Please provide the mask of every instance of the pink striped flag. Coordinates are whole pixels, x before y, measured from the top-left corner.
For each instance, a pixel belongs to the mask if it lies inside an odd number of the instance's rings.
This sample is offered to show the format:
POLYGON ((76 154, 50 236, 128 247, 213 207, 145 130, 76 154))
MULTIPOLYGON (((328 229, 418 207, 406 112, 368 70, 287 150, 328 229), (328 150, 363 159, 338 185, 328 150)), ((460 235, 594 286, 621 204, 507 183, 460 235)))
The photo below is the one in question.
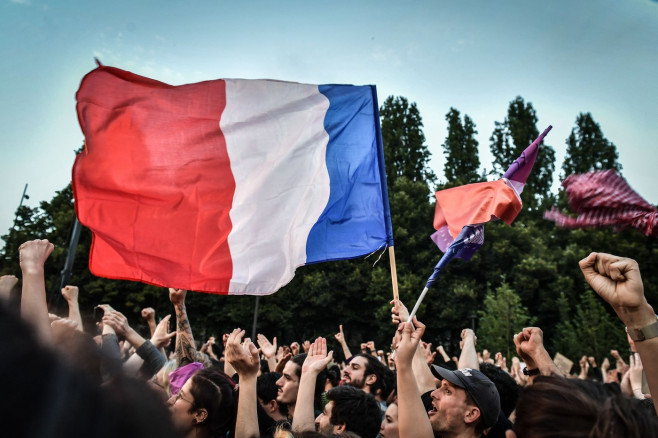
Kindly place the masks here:
POLYGON ((612 226, 618 230, 631 226, 648 235, 657 235, 658 210, 645 200, 630 187, 623 177, 613 170, 606 170, 570 175, 562 183, 569 198, 570 209, 579 215, 574 217, 563 214, 554 206, 551 210, 544 213, 544 218, 555 222, 559 227, 574 228, 612 226))

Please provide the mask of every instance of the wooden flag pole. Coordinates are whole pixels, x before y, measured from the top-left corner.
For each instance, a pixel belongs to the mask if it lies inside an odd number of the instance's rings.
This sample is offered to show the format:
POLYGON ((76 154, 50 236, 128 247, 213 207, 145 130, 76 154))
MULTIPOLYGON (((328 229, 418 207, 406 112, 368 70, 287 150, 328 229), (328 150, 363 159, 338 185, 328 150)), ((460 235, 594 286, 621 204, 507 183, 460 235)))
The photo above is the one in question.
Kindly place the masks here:
POLYGON ((391 274, 392 279, 393 295, 393 300, 399 300, 398 288, 397 275, 394 248, 393 246, 389 246, 389 254, 391 274))

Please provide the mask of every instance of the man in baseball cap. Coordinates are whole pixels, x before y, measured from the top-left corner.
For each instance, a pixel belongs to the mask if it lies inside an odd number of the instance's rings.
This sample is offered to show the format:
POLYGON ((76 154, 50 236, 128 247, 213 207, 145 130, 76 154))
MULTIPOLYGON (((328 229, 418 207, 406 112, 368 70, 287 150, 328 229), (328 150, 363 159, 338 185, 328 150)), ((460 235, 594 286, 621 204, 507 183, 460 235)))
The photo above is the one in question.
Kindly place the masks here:
POLYGON ((496 424, 500 410, 500 398, 497 390, 493 382, 478 370, 467 368, 453 371, 433 365, 431 370, 435 377, 442 379, 441 386, 431 393, 432 401, 432 409, 428 412, 433 432, 443 438, 455 436, 481 437, 484 430, 496 424))

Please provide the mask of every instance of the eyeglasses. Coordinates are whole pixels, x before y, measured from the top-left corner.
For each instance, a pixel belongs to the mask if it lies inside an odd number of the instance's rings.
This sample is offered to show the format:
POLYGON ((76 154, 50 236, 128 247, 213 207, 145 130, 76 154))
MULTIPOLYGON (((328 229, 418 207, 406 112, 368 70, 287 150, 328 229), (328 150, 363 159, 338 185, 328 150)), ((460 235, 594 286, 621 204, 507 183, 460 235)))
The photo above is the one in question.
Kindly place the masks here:
POLYGON ((191 404, 189 405, 193 405, 195 404, 191 401, 183 397, 182 392, 183 391, 179 391, 176 396, 174 400, 174 405, 178 400, 182 400, 189 403, 191 404))

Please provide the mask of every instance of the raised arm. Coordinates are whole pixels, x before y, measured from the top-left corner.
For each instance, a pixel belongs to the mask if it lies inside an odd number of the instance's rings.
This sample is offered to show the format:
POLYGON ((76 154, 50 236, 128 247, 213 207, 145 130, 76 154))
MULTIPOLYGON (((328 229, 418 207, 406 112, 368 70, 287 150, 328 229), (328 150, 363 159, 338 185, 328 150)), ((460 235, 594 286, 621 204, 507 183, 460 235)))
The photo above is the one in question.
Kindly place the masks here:
MULTIPOLYGON (((427 362, 427 356, 422 346, 422 341, 417 343, 417 347, 412 360, 412 373, 420 394, 436 389, 435 379, 431 372, 427 362)), ((393 300, 389 303, 392 304, 391 313, 393 323, 399 326, 400 322, 406 322, 409 317, 409 312, 405 305, 399 300, 393 300)))
POLYGON ((550 375, 554 374, 561 375, 560 371, 554 363, 544 346, 543 339, 543 333, 541 329, 537 327, 529 327, 524 329, 514 336, 514 342, 516 346, 517 352, 524 361, 529 372, 530 372, 529 383, 531 383, 536 375, 550 375))
POLYGON ((79 292, 79 288, 76 286, 68 285, 61 289, 61 293, 67 302, 69 310, 68 319, 73 321, 77 323, 77 330, 84 331, 82 321, 78 300, 79 292))
POLYGON ((241 341, 246 331, 239 329, 235 329, 228 337, 225 348, 225 358, 237 372, 239 376, 239 396, 237 417, 236 421, 235 438, 257 438, 260 436, 259 431, 257 413, 257 375, 259 370, 260 364, 258 351, 255 345, 249 340, 241 341))
POLYGON ((170 300, 174 306, 176 318, 176 340, 175 353, 179 368, 180 367, 196 361, 196 348, 191 328, 186 311, 185 300, 187 291, 180 289, 169 288, 169 294, 170 300))
POLYGON ((261 334, 257 334, 257 342, 261 352, 265 357, 268 363, 268 367, 271 373, 276 369, 277 361, 276 357, 277 347, 277 338, 274 336, 272 344, 267 337, 261 334))
POLYGON ((458 364, 458 369, 469 368, 479 370, 479 362, 476 350, 477 337, 472 329, 467 328, 462 330, 461 335, 460 347, 461 351, 458 364))
POLYGON ((339 326, 339 333, 338 333, 334 335, 335 339, 339 342, 342 348, 342 350, 346 360, 349 360, 352 356, 351 352, 346 342, 342 324, 340 325, 339 326))
POLYGON ((157 325, 156 323, 155 312, 154 308, 148 307, 141 310, 141 317, 147 324, 149 326, 150 334, 152 337, 157 325))
POLYGON ((18 281, 18 278, 14 275, 4 275, 0 277, 0 301, 5 300, 7 303, 10 300, 11 292, 18 281))
POLYGON ((19 248, 19 256, 22 273, 22 282, 21 315, 23 319, 33 326, 36 330, 38 338, 45 344, 51 344, 53 339, 47 307, 45 287, 44 270, 44 264, 47 259, 54 249, 54 245, 47 240, 33 240, 23 243, 19 248))
MULTIPOLYGON (((626 326, 630 336, 634 341, 636 350, 641 359, 651 394, 658 394, 658 335, 658 321, 654 310, 645 298, 642 280, 637 262, 631 259, 603 253, 592 253, 580 262, 580 267, 586 280, 595 292, 611 305, 620 319, 626 326)), ((658 414, 658 403, 655 408, 658 414)))
POLYGON ((401 339, 397 346, 397 353, 395 359, 397 371, 398 413, 399 434, 400 438, 433 438, 434 434, 418 389, 412 366, 412 361, 424 332, 425 326, 414 317, 413 324, 409 322, 404 322, 400 324, 401 339))
POLYGON ((326 367, 333 357, 333 351, 327 353, 326 338, 318 337, 309 347, 306 358, 303 364, 295 408, 292 427, 294 432, 315 431, 314 398, 315 385, 317 377, 326 367))

